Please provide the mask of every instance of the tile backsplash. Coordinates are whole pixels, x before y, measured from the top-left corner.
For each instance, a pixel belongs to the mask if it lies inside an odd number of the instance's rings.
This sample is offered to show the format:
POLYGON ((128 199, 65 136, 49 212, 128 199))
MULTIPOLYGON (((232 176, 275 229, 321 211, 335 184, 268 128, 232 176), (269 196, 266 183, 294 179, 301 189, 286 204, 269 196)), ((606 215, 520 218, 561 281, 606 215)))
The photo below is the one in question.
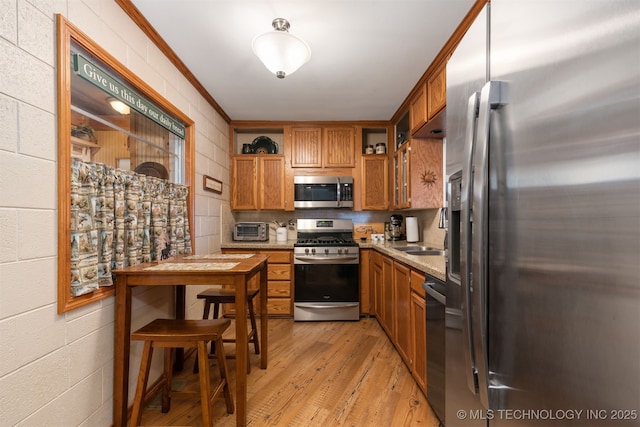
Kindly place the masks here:
MULTIPOLYGON (((337 209, 320 209, 296 210, 292 212, 276 211, 231 211, 229 205, 222 205, 221 210, 221 235, 222 241, 232 241, 234 222, 251 221, 259 221, 273 224, 274 221, 287 223, 291 220, 295 222, 299 218, 322 218, 351 219, 354 224, 369 223, 381 223, 388 222, 391 214, 396 213, 406 216, 416 216, 418 219, 419 231, 422 237, 422 244, 439 248, 443 248, 445 231, 438 228, 440 209, 436 209, 388 212, 369 211, 359 212, 337 209)), ((289 230, 288 239, 295 239, 295 230, 289 230)), ((275 231, 270 238, 275 240, 275 231)))

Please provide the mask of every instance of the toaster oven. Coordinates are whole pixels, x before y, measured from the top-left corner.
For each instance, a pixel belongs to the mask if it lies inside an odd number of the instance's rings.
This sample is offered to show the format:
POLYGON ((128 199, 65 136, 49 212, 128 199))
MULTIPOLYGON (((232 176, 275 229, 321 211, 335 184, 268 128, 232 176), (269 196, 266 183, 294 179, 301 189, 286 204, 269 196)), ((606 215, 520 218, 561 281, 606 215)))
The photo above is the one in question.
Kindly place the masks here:
POLYGON ((269 231, 266 223, 262 222, 237 222, 234 227, 233 240, 238 241, 269 241, 269 231))

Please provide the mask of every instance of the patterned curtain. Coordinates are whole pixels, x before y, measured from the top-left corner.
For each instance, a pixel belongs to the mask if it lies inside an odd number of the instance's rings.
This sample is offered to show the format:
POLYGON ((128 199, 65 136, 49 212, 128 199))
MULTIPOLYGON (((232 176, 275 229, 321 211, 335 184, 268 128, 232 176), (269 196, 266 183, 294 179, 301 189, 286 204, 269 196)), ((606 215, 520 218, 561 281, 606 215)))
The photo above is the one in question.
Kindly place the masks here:
POLYGON ((188 187, 157 178, 117 169, 101 164, 72 161, 71 173, 71 296, 77 296, 92 292, 100 287, 113 285, 112 270, 159 259, 163 256, 187 255, 192 253, 187 207, 188 187))

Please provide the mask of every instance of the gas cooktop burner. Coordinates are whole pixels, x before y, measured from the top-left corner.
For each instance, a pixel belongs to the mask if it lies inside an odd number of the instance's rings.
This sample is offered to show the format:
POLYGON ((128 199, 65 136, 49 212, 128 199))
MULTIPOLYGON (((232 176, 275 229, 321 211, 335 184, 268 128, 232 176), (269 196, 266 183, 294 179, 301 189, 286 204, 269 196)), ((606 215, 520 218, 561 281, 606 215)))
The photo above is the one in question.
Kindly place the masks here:
POLYGON ((350 237, 319 236, 318 237, 306 238, 299 238, 295 244, 297 246, 358 246, 354 239, 350 237))
POLYGON ((297 241, 293 246, 300 247, 357 247, 358 245, 353 238, 353 224, 351 220, 337 219, 297 219, 297 241))

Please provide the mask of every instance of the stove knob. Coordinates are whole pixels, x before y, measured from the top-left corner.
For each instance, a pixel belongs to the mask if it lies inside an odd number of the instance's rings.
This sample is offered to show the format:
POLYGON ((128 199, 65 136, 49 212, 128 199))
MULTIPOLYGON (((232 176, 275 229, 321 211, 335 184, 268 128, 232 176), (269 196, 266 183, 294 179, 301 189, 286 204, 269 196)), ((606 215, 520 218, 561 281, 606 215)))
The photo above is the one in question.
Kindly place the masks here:
POLYGON ((305 248, 305 255, 308 255, 309 253, 309 249, 307 248, 305 248))
POLYGON ((313 248, 312 247, 311 252, 314 256, 316 251, 316 250, 317 249, 313 248))
POLYGON ((344 248, 343 253, 344 251, 344 255, 347 255, 348 253, 348 248, 344 248))
POLYGON ((325 255, 328 255, 329 251, 329 249, 327 248, 324 249, 325 255))
POLYGON ((338 249, 337 251, 340 256, 342 253, 342 248, 338 248, 338 249))

